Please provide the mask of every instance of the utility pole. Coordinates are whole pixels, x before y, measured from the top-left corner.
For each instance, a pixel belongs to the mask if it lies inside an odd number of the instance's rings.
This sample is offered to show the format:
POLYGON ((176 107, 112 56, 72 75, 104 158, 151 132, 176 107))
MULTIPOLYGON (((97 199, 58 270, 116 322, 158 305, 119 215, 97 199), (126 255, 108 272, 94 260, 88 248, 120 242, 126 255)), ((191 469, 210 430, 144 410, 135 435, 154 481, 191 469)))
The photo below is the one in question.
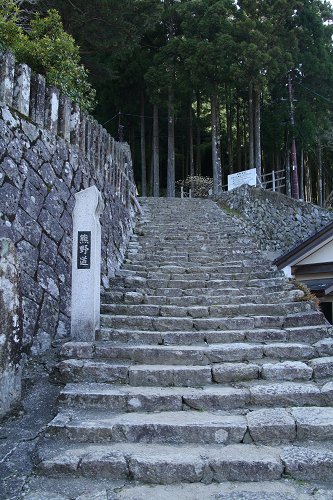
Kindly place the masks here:
POLYGON ((292 163, 292 195, 294 199, 299 199, 299 188, 298 181, 297 164, 296 147, 294 131, 294 120, 293 103, 292 86, 290 74, 288 76, 289 99, 290 101, 290 119, 293 129, 293 137, 291 149, 292 163))

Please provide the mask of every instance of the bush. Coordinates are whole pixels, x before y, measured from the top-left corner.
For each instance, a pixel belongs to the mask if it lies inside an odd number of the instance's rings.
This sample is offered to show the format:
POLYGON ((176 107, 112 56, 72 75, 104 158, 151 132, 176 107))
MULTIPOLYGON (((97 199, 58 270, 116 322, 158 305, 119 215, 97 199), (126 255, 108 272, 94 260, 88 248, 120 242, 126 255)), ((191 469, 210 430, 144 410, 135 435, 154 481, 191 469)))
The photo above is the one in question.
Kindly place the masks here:
POLYGON ((176 187, 182 187, 186 189, 191 189, 191 193, 192 197, 207 197, 209 194, 209 190, 213 190, 213 178, 200 176, 189 176, 183 181, 176 181, 176 187))
POLYGON ((82 110, 91 111, 95 105, 95 91, 88 81, 88 71, 80 64, 79 49, 75 44, 73 37, 64 31, 59 13, 55 10, 48 11, 48 15, 42 19, 38 14, 29 23, 29 31, 25 32, 19 22, 20 11, 13 0, 0 0, 0 48, 9 48, 15 55, 18 62, 23 62, 29 65, 33 72, 42 74, 46 79, 47 85, 56 85, 62 94, 71 98, 73 102, 78 103, 82 110))

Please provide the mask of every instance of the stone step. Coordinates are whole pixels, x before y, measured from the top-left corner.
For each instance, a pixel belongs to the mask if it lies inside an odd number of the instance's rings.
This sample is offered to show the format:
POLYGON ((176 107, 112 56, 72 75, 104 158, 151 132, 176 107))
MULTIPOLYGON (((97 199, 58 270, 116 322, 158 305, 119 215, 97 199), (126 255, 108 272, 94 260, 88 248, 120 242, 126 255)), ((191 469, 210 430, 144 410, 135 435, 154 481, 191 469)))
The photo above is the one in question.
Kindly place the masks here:
MULTIPOLYGON (((125 485, 121 488, 114 488, 112 492, 113 500, 168 500, 172 499, 193 500, 294 500, 333 500, 333 493, 328 485, 320 485, 320 489, 316 488, 314 493, 309 491, 309 486, 298 480, 289 479, 286 481, 280 481, 276 482, 266 481, 262 482, 258 481, 245 483, 239 482, 236 483, 230 482, 206 484, 200 483, 183 483, 172 485, 153 485, 141 485, 133 484, 125 485)), ((68 500, 68 497, 58 498, 53 499, 51 491, 42 497, 27 497, 27 500, 42 500, 46 498, 53 500, 68 500)), ((99 500, 107 500, 106 488, 101 485, 95 489, 99 500)), ((84 496, 76 500, 91 500, 84 496)))
POLYGON ((305 302, 301 303, 283 304, 279 305, 275 308, 264 305, 249 304, 250 309, 249 316, 242 316, 237 314, 241 307, 229 308, 221 306, 212 306, 213 314, 208 317, 195 317, 206 309, 199 306, 193 308, 193 316, 185 316, 181 317, 169 316, 143 316, 135 315, 131 316, 123 315, 119 315, 111 316, 107 314, 101 314, 101 328, 148 330, 162 331, 219 330, 238 329, 273 328, 300 326, 309 326, 308 321, 312 320, 323 325, 322 314, 315 311, 312 303, 305 302), (231 315, 231 311, 234 311, 234 315, 231 315), (275 315, 268 315, 273 313, 274 310, 275 315), (298 315, 295 311, 299 311, 298 315))
POLYGON ((249 411, 244 410, 242 414, 189 411, 150 413, 113 413, 103 410, 79 410, 75 412, 68 410, 61 411, 47 426, 46 433, 55 439, 69 439, 73 442, 104 443, 109 442, 118 442, 176 444, 196 443, 201 444, 228 444, 246 442, 253 442, 258 444, 279 443, 290 443, 309 440, 316 441, 325 441, 333 438, 333 407, 295 407, 290 409, 278 408, 249 411))
MULTIPOLYGON (((101 325, 94 342, 70 342, 62 345, 60 362, 53 376, 65 385, 59 396, 59 413, 48 426, 38 445, 39 473, 45 481, 74 478, 79 482, 89 480, 128 484, 131 488, 109 488, 100 500, 139 500, 181 498, 185 500, 304 500, 317 500, 314 488, 305 490, 300 481, 332 481, 333 463, 333 342, 331 330, 312 302, 301 301, 302 295, 269 260, 243 231, 210 200, 152 199, 141 200, 146 214, 137 220, 124 265, 110 281, 110 290, 103 294, 101 325), (249 483, 239 490, 240 481, 249 483), (251 490, 255 481, 259 488, 251 490), (171 490, 162 489, 162 482, 171 490)), ((92 500, 96 496, 89 493, 75 500, 92 500)))
POLYGON ((271 303, 257 303, 240 301, 240 304, 225 304, 206 306, 198 305, 185 307, 173 305, 157 305, 139 304, 135 305, 127 304, 101 304, 101 312, 104 314, 117 315, 163 317, 178 317, 182 318, 187 317, 198 318, 235 316, 238 315, 265 315, 269 312, 273 315, 285 315, 300 312, 315 310, 315 305, 311 302, 285 302, 281 301, 279 304, 271 303))
POLYGON ((234 304, 247 303, 266 304, 290 302, 296 298, 302 297, 304 293, 298 290, 275 292, 263 294, 259 294, 251 293, 252 290, 246 289, 247 294, 242 295, 242 293, 236 289, 230 289, 220 290, 221 295, 202 295, 198 297, 193 295, 183 296, 183 290, 168 288, 159 290, 163 295, 148 295, 137 292, 129 292, 113 291, 103 295, 101 308, 107 310, 104 305, 107 304, 136 304, 157 305, 171 305, 181 307, 188 307, 197 305, 206 306, 219 305, 217 304, 225 305, 230 303, 234 304), (169 296, 171 292, 173 296, 169 296))
POLYGON ((253 381, 249 383, 244 382, 237 387, 230 386, 212 385, 197 387, 160 387, 157 391, 155 386, 116 386, 106 383, 70 383, 60 392, 59 399, 60 406, 87 409, 108 409, 113 411, 142 412, 175 411, 185 410, 212 411, 230 410, 244 408, 266 408, 297 406, 333 406, 333 382, 328 382, 321 387, 312 382, 284 382, 272 383, 268 381, 253 381))
POLYGON ((265 359, 280 360, 311 360, 312 364, 317 375, 329 376, 333 361, 332 357, 317 358, 316 348, 306 343, 267 343, 263 344, 242 342, 193 346, 181 345, 132 345, 118 344, 106 342, 95 343, 85 342, 70 342, 63 345, 61 351, 61 356, 65 358, 76 358, 76 360, 106 359, 113 362, 124 360, 136 363, 159 365, 165 364, 195 366, 203 366, 216 363, 234 362, 265 359))
POLYGON ((206 483, 233 481, 269 481, 280 480, 286 472, 296 479, 331 481, 333 469, 333 451, 310 447, 288 447, 258 446, 251 444, 235 444, 224 446, 191 445, 175 446, 155 444, 116 443, 118 444, 93 444, 79 447, 78 445, 64 448, 41 461, 38 467, 40 473, 52 477, 67 476, 124 479, 130 479, 151 484, 171 484, 185 482, 202 482, 206 483))
MULTIPOLYGON (((327 336, 327 327, 323 325, 313 326, 307 326, 282 329, 282 323, 280 328, 272 328, 266 327, 254 329, 242 330, 223 330, 181 331, 151 331, 120 329, 113 329, 101 328, 96 337, 98 341, 111 341, 115 343, 139 344, 152 345, 195 345, 216 344, 247 341, 248 343, 255 342, 304 342, 312 344, 319 341, 327 336)), ((333 355, 333 349, 329 348, 324 350, 319 346, 315 349, 319 356, 324 355, 324 356, 333 355)))
MULTIPOLYGON (((100 360, 74 359, 63 360, 57 365, 60 380, 64 383, 85 381, 127 384, 134 386, 144 386, 167 387, 173 386, 196 387, 207 385, 214 383, 222 384, 261 379, 271 381, 288 381, 331 380, 332 374, 332 359, 320 358, 306 362, 302 361, 297 361, 266 359, 262 362, 250 359, 250 362, 244 362, 245 355, 240 360, 216 362, 212 365, 205 364, 206 358, 202 359, 200 353, 194 352, 191 357, 184 360, 179 357, 172 365, 169 356, 160 356, 152 361, 151 354, 146 352, 137 358, 143 358, 138 366, 133 359, 129 360, 117 358, 112 362, 100 360), (146 357, 148 362, 144 363, 146 357)), ((223 357, 219 355, 216 359, 223 357)))
MULTIPOLYGON (((277 285, 265 287, 265 294, 262 293, 262 288, 253 286, 249 287, 237 287, 235 283, 231 282, 222 288, 215 288, 189 289, 183 290, 179 288, 160 288, 151 290, 145 289, 145 284, 138 280, 138 288, 143 287, 141 292, 137 292, 137 287, 127 287, 122 283, 114 283, 112 290, 102 293, 101 298, 103 303, 122 303, 120 302, 130 303, 149 303, 150 297, 158 296, 161 297, 167 296, 173 298, 182 297, 189 301, 193 301, 189 305, 207 301, 207 305, 214 305, 210 302, 223 300, 224 305, 234 300, 236 301, 243 300, 243 302, 264 302, 269 300, 273 300, 273 293, 278 303, 285 293, 285 298, 290 301, 295 295, 299 295, 298 291, 287 289, 285 285, 277 285), (137 293, 137 300, 134 302, 131 298, 131 293, 137 293), (248 299, 243 298, 248 296, 248 299)), ((173 306, 179 304, 169 304, 173 306)))
MULTIPOLYGON (((142 288, 136 288, 136 291, 144 295, 146 301, 152 299, 146 299, 146 297, 155 296, 180 297, 194 297, 197 302, 201 302, 207 299, 205 297, 217 297, 218 304, 223 299, 223 305, 233 301, 233 297, 235 297, 239 294, 245 297, 250 296, 263 297, 262 289, 254 286, 244 287, 244 282, 229 281, 224 284, 220 282, 217 285, 210 288, 188 288, 184 290, 180 288, 164 287, 154 289, 142 288)), ((280 292, 286 288, 281 285, 275 285, 266 288, 265 290, 266 294, 280 292)), ((124 287, 123 292, 124 293, 128 292, 124 287)))
POLYGON ((155 266, 147 264, 146 266, 131 264, 123 264, 121 270, 137 272, 154 272, 176 274, 189 275, 193 273, 207 273, 211 275, 217 273, 229 273, 227 274, 248 273, 252 274, 261 273, 265 274, 274 273, 274 277, 284 277, 284 274, 280 271, 278 271, 276 267, 269 264, 265 265, 259 264, 254 264, 248 261, 234 262, 220 264, 216 266, 208 265, 202 265, 198 266, 194 265, 178 266, 155 266))
POLYGON ((240 415, 220 415, 207 412, 165 412, 148 414, 144 413, 110 414, 110 412, 101 411, 97 412, 84 410, 75 413, 68 411, 60 412, 49 424, 46 431, 52 437, 58 439, 69 439, 73 442, 86 442, 95 443, 118 442, 176 444, 196 443, 205 444, 220 444, 241 443, 247 430, 247 423, 246 416, 240 415))

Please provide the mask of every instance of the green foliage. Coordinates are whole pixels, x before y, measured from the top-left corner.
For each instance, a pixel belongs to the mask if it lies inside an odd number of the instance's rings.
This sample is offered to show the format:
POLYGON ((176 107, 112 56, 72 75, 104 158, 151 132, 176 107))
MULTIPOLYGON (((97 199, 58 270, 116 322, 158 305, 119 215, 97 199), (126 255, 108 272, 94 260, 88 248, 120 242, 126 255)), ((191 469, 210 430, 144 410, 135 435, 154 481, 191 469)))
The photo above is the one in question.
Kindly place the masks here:
POLYGON ((188 189, 191 189, 191 193, 192 197, 206 197, 209 195, 209 191, 213 189, 213 179, 209 177, 204 177, 199 175, 197 176, 189 176, 183 181, 177 181, 176 184, 177 187, 184 187, 188 189))
POLYGON ((0 0, 0 49, 7 49, 12 47, 16 42, 23 34, 23 30, 19 25, 18 17, 19 13, 19 9, 16 4, 12 1, 6 0, 0 0))
POLYGON ((79 49, 75 44, 73 37, 64 31, 60 16, 56 10, 48 11, 47 16, 42 18, 38 13, 30 22, 30 28, 28 33, 24 32, 18 21, 19 10, 12 0, 0 0, 0 5, 4 8, 0 16, 0 39, 6 47, 13 51, 18 62, 23 62, 29 65, 33 72, 41 74, 46 77, 47 85, 56 85, 62 94, 71 98, 73 102, 78 103, 83 110, 92 110, 95 105, 95 92, 88 80, 88 72, 80 62, 79 49))

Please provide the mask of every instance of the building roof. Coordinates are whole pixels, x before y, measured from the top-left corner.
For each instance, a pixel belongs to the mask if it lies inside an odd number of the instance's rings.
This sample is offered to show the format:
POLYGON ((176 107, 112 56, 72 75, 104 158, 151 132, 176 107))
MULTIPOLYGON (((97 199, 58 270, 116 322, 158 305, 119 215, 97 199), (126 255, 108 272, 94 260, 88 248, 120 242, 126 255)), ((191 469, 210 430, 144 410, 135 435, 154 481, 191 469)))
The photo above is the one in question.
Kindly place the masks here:
MULTIPOLYGON (((306 239, 300 243, 294 246, 287 252, 273 261, 273 263, 279 268, 277 269, 282 269, 287 266, 295 263, 301 259, 307 253, 314 249, 319 248, 328 242, 328 240, 333 240, 333 222, 331 222, 322 229, 314 233, 306 239)), ((333 261, 333 255, 332 258, 333 261)))
POLYGON ((326 279, 318 279, 308 280, 302 279, 301 281, 309 288, 311 292, 322 292, 326 295, 330 294, 333 290, 333 278, 330 278, 326 279))

